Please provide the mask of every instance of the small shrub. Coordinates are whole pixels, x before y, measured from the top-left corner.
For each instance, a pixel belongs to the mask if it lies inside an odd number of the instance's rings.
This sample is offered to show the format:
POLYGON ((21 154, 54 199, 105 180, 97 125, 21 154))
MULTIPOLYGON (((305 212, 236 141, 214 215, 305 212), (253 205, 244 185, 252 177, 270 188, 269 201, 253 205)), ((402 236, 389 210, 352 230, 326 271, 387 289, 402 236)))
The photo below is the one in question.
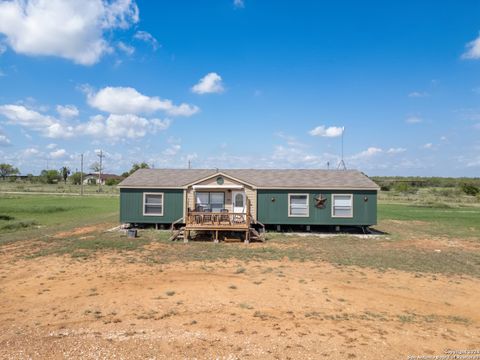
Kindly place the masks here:
POLYGON ((21 221, 8 223, 1 226, 0 227, 1 230, 17 230, 25 228, 32 226, 37 225, 37 222, 28 220, 24 221, 21 221))
POLYGON ((395 191, 402 193, 409 194, 413 194, 417 192, 417 189, 405 182, 402 182, 395 184, 395 188, 394 186, 395 191))
POLYGON ((110 186, 114 186, 119 184, 120 182, 120 180, 111 178, 105 181, 105 185, 110 186))
POLYGON ((14 217, 7 215, 0 214, 0 220, 4 220, 8 221, 10 220, 14 220, 14 217))
POLYGON ((480 189, 476 186, 472 184, 463 183, 461 186, 462 191, 466 194, 468 195, 475 196, 479 194, 480 193, 480 189))

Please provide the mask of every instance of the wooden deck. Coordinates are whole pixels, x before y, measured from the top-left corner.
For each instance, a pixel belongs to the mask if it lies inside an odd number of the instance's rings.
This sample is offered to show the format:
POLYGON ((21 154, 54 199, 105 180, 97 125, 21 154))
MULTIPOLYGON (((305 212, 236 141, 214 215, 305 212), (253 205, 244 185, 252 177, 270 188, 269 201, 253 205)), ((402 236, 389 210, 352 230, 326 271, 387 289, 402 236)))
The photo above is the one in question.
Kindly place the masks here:
POLYGON ((249 210, 250 206, 247 206, 247 212, 243 213, 231 213, 227 211, 214 212, 194 211, 188 209, 186 219, 180 219, 173 223, 171 227, 172 234, 171 239, 172 241, 182 237, 186 243, 190 238, 191 232, 211 232, 214 242, 219 242, 219 232, 241 232, 245 234, 245 242, 249 242, 251 238, 255 240, 263 241, 265 237, 265 230, 263 225, 253 219, 249 210), (254 228, 259 226, 263 229, 260 233, 254 228), (185 225, 181 226, 182 222, 185 225))
POLYGON ((210 212, 188 212, 185 228, 187 230, 231 230, 229 231, 241 230, 245 231, 250 227, 251 219, 251 215, 247 213, 210 212))

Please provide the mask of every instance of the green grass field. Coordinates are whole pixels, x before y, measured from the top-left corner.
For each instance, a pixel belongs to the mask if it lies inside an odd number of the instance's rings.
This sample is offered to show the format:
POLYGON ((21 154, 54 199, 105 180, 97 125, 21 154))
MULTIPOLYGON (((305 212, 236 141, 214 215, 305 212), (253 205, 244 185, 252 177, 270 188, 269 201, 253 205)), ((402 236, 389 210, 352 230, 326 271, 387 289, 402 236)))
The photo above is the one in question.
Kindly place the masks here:
POLYGON ((210 242, 173 243, 168 241, 169 231, 143 230, 137 239, 129 239, 117 232, 106 232, 107 229, 118 224, 118 197, 111 197, 31 195, 0 196, 0 246, 23 240, 33 240, 38 242, 21 256, 31 257, 68 254, 75 258, 86 258, 94 256, 100 252, 111 251, 127 252, 132 261, 151 263, 164 263, 176 261, 212 261, 235 258, 242 260, 276 260, 287 258, 296 261, 326 261, 340 265, 353 265, 383 270, 394 269, 424 273, 462 274, 480 277, 480 254, 477 249, 480 244, 480 206, 421 206, 417 204, 380 202, 379 207, 379 224, 376 228, 386 235, 364 238, 348 235, 319 237, 314 235, 300 236, 269 232, 267 243, 247 246, 237 243, 223 243, 216 246, 210 242), (82 233, 56 237, 57 233, 97 224, 103 224, 87 234, 82 233), (459 245, 445 248, 445 243, 459 241, 470 246, 459 245), (161 245, 161 249, 153 250, 148 244, 161 245), (422 246, 422 241, 428 241, 434 248, 422 246), (407 241, 413 241, 412 245, 402 246, 407 241))
POLYGON ((0 243, 9 242, 15 240, 32 239, 50 235, 56 232, 93 224, 118 221, 118 213, 119 201, 118 197, 68 196, 36 195, 0 195, 0 243))
MULTIPOLYGON (((65 183, 61 182, 57 184, 53 184, 33 183, 25 181, 19 181, 13 182, 0 180, 0 192, 11 192, 46 193, 53 194, 51 193, 60 194, 80 194, 81 190, 81 186, 72 184, 69 182, 65 183)), ((83 188, 84 194, 97 195, 118 195, 119 193, 117 186, 101 186, 101 190, 100 194, 98 185, 84 185, 83 188)))

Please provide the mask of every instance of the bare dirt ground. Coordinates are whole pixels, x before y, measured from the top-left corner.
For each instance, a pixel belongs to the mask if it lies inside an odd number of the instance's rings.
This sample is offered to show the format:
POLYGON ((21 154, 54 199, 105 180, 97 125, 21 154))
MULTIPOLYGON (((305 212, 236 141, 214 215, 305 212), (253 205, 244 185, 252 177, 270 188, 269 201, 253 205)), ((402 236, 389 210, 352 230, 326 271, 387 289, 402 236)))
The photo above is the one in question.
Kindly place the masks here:
POLYGON ((32 259, 18 258, 28 241, 5 246, 0 254, 0 357, 7 359, 113 359, 181 359, 185 358, 234 359, 289 359, 406 359, 408 355, 424 355, 441 354, 446 349, 475 349, 480 343, 479 279, 465 277, 419 274, 397 271, 383 272, 355 267, 335 266, 326 262, 263 261, 246 263, 236 260, 209 262, 178 262, 167 264, 147 264, 134 261, 137 253, 105 251, 86 259, 76 259, 69 256, 48 256, 32 259))

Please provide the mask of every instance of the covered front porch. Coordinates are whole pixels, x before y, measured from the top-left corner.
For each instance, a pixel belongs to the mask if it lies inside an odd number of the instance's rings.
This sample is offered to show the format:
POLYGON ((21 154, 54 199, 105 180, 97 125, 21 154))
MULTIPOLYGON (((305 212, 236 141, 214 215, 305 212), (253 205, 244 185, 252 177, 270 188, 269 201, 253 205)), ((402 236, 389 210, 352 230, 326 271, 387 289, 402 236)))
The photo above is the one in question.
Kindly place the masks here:
POLYGON ((239 234, 247 242, 261 237, 257 230, 260 225, 256 221, 255 213, 256 207, 256 193, 250 185, 220 174, 189 185, 186 190, 185 209, 182 227, 178 229, 178 236, 175 236, 174 223, 172 227, 172 239, 181 238, 188 242, 192 235, 206 235, 211 234, 213 240, 217 242, 222 238, 233 236, 238 238, 239 234))

